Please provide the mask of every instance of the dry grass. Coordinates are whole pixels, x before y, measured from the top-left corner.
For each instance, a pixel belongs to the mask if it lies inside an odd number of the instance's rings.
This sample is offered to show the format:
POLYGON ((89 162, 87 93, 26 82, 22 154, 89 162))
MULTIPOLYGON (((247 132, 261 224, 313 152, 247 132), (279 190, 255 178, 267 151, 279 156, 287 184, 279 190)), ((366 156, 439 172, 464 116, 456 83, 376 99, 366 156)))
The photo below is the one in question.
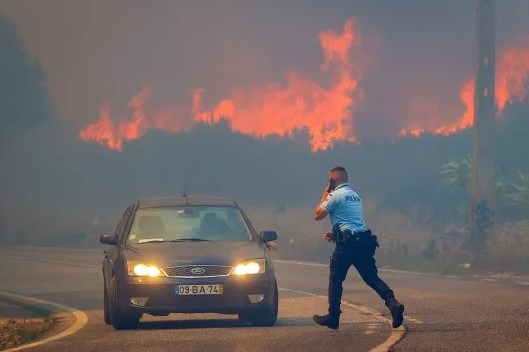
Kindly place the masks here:
POLYGON ((0 350, 3 350, 22 345, 36 339, 51 329, 54 324, 53 320, 46 318, 34 318, 30 319, 7 319, 3 321, 0 321, 0 350))
MULTIPOLYGON (((375 201, 366 200, 364 212, 368 225, 379 238, 380 246, 376 255, 380 267, 418 271, 435 272, 449 274, 467 274, 473 272, 490 272, 509 271, 521 273, 529 273, 529 225, 525 223, 513 225, 497 226, 495 237, 490 239, 485 254, 480 256, 478 265, 467 266, 475 257, 464 245, 469 239, 465 231, 454 230, 441 234, 437 234, 411 221, 412 216, 392 210, 378 208, 375 201)), ((313 209, 309 208, 288 209, 279 213, 269 209, 257 208, 248 208, 247 211, 252 221, 258 230, 271 229, 278 231, 281 249, 276 256, 287 259, 326 262, 333 246, 322 239, 322 234, 330 228, 328 218, 318 223, 313 218, 313 209)))

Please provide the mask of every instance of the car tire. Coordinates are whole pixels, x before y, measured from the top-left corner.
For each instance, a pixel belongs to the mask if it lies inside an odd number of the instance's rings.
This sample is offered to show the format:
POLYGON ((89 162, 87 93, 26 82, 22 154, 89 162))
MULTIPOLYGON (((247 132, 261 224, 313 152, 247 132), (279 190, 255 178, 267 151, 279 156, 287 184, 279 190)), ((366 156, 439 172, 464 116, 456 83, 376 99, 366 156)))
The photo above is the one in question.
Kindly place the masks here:
POLYGON ((272 291, 271 305, 266 304, 264 305, 256 311, 255 311, 249 316, 249 320, 254 326, 267 327, 273 326, 276 323, 278 314, 278 292, 277 283, 274 279, 274 283, 272 291))
POLYGON ((109 301, 109 291, 105 281, 104 286, 103 292, 104 312, 104 321, 106 325, 111 325, 112 323, 111 324, 109 301))
POLYGON ((109 310, 110 320, 113 327, 117 330, 121 330, 136 329, 139 324, 140 316, 138 315, 128 314, 121 312, 118 302, 118 295, 116 281, 115 276, 111 280, 109 288, 109 310))

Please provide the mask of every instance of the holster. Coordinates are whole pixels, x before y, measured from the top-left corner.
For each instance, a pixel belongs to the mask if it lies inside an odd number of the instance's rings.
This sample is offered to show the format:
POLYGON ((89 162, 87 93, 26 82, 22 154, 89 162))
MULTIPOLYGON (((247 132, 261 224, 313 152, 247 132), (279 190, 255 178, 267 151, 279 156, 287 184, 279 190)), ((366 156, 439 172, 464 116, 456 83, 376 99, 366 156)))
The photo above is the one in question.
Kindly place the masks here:
POLYGON ((353 245, 357 245, 374 251, 379 246, 378 239, 376 235, 372 234, 371 230, 359 231, 351 232, 350 230, 346 230, 342 231, 339 226, 335 226, 332 231, 331 240, 338 245, 346 246, 353 245))

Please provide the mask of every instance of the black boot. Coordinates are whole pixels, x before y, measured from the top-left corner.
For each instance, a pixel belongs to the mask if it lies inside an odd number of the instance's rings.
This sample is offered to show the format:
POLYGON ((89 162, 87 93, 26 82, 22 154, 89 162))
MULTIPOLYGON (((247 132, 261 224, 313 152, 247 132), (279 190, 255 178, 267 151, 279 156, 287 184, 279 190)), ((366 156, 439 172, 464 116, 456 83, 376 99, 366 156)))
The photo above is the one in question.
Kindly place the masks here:
POLYGON ((339 324, 340 314, 342 313, 341 310, 337 310, 339 311, 329 311, 329 314, 321 316, 319 315, 315 315, 313 316, 313 320, 318 324, 324 326, 326 326, 331 329, 336 330, 339 328, 339 324))
POLYGON ((397 328, 402 325, 404 317, 404 305, 398 302, 395 298, 391 298, 386 301, 386 305, 389 309, 391 313, 392 317, 392 326, 393 328, 397 328))

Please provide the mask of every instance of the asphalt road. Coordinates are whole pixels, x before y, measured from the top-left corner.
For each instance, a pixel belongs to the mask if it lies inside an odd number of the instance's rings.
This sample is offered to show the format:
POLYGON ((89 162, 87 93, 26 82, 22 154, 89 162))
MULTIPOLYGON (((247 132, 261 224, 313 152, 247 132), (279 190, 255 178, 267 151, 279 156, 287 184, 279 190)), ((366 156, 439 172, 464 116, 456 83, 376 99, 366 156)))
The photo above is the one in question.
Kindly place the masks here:
POLYGON ((240 325, 235 316, 223 315, 172 315, 166 318, 145 317, 136 331, 116 331, 102 322, 102 279, 100 269, 102 252, 94 250, 70 250, 0 247, 0 290, 58 303, 84 311, 89 320, 81 329, 72 335, 26 350, 31 351, 217 351, 377 351, 398 341, 392 350, 397 351, 529 351, 529 283, 524 281, 495 281, 382 271, 381 276, 394 290, 399 298, 406 306, 406 329, 392 330, 387 319, 389 315, 382 301, 361 281, 353 268, 344 285, 344 312, 339 332, 316 326, 311 319, 312 314, 326 312, 326 291, 328 268, 322 265, 276 261, 276 269, 280 291, 280 316, 275 327, 259 328, 240 325))

